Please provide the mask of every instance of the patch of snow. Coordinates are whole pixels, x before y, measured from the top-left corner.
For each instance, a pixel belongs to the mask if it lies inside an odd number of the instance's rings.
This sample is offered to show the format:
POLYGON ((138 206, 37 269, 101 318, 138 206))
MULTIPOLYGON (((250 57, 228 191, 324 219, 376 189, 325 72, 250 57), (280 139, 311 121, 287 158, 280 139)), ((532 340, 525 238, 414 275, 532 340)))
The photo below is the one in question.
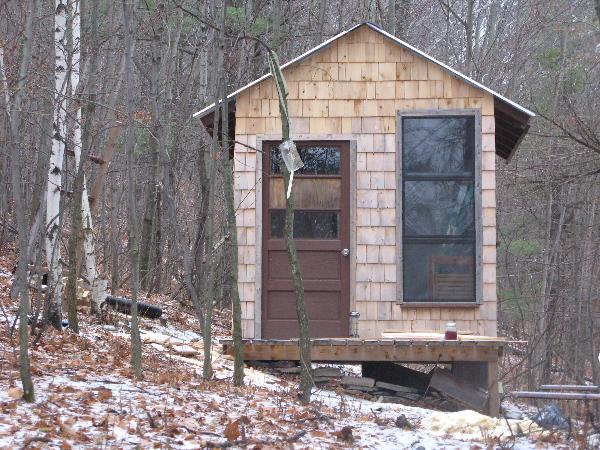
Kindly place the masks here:
MULTIPOLYGON (((60 448, 69 445, 78 448, 149 448, 159 445, 166 448, 182 449, 206 447, 207 440, 216 445, 226 443, 224 429, 229 422, 245 418, 244 430, 249 439, 284 439, 302 430, 308 432, 297 443, 277 445, 273 447, 327 449, 334 447, 389 449, 424 449, 484 447, 512 437, 505 422, 470 411, 447 413, 407 405, 366 400, 325 388, 314 389, 311 404, 303 407, 296 400, 297 385, 295 380, 252 368, 245 368, 245 388, 231 387, 233 363, 214 345, 212 353, 215 381, 205 382, 200 379, 203 357, 201 335, 193 331, 180 329, 175 325, 158 325, 144 321, 142 331, 145 374, 154 370, 161 373, 142 382, 131 379, 122 362, 128 352, 118 351, 130 337, 126 326, 85 324, 79 337, 67 333, 45 337, 50 348, 41 346, 32 351, 33 363, 38 369, 35 374, 36 402, 31 405, 10 397, 7 388, 16 383, 19 374, 14 370, 7 377, 0 377, 0 448, 20 448, 28 437, 37 436, 48 438, 43 447, 60 448), (345 426, 352 428, 353 441, 345 442, 335 434, 345 426), (406 429, 396 426, 398 416, 404 416, 412 427, 406 429), (185 356, 177 353, 177 349, 190 352, 185 356), (148 366, 152 356, 154 366, 148 366)), ((536 449, 536 442, 526 437, 515 437, 514 441, 506 441, 517 450, 536 449)), ((333 365, 346 374, 360 375, 360 365, 333 365)), ((5 341, 0 340, 0 355, 11 353, 5 341)))
POLYGON ((10 272, 5 271, 1 269, 0 270, 0 277, 8 279, 12 279, 13 278, 13 274, 10 272))
POLYGON ((168 336, 183 343, 189 343, 203 340, 202 339, 202 335, 195 332, 191 330, 181 330, 171 326, 155 325, 151 327, 153 333, 168 336))

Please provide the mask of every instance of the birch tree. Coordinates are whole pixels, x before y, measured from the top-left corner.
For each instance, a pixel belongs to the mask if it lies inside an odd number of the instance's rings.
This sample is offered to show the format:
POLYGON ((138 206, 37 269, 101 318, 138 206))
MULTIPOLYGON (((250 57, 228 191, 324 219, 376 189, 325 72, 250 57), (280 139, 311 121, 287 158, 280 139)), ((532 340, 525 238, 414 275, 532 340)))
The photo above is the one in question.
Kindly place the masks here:
POLYGON ((69 5, 67 22, 71 31, 70 48, 70 69, 69 98, 66 104, 76 103, 74 117, 69 122, 71 130, 75 164, 75 180, 73 184, 73 193, 71 213, 71 226, 68 244, 69 272, 65 288, 65 293, 68 310, 68 316, 69 328, 77 334, 79 330, 77 312, 77 281, 79 273, 79 267, 77 259, 77 246, 82 218, 82 187, 81 154, 81 106, 76 98, 80 79, 81 40, 80 19, 80 0, 75 0, 69 5))
POLYGON ((49 278, 49 287, 52 293, 48 314, 48 320, 56 329, 61 329, 62 303, 62 268, 60 239, 61 219, 61 197, 66 131, 66 113, 64 104, 67 90, 67 6, 66 0, 56 0, 55 5, 54 28, 55 68, 54 119, 52 134, 52 147, 48 172, 46 199, 46 237, 45 244, 49 278))

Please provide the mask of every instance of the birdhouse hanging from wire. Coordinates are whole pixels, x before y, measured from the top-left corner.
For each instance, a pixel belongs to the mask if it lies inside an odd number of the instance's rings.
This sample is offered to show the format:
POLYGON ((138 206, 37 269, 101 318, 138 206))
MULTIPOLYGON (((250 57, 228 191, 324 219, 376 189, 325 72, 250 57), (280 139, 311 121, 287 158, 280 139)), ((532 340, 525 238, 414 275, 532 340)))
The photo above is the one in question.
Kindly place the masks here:
POLYGON ((290 173, 289 185, 288 186, 286 195, 288 199, 290 197, 294 173, 294 172, 305 166, 297 150, 295 143, 290 139, 283 142, 279 147, 281 154, 281 156, 287 169, 290 173))

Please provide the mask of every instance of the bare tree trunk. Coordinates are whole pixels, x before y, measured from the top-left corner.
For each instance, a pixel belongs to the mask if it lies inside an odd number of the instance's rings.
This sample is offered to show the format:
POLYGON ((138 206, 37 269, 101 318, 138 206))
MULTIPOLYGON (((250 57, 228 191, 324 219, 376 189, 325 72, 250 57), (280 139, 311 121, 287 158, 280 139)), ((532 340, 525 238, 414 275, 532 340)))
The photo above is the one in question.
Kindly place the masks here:
POLYGON ((211 184, 208 173, 211 155, 213 155, 204 148, 200 148, 200 159, 197 170, 198 176, 198 182, 200 186, 200 197, 195 222, 196 230, 191 249, 186 246, 184 248, 184 282, 189 294, 198 319, 202 327, 204 326, 204 315, 203 308, 199 294, 201 287, 197 288, 194 282, 194 276, 202 285, 204 278, 205 233, 209 211, 208 206, 209 193, 211 184))
MULTIPOLYGON (((150 139, 150 161, 148 165, 150 176, 146 183, 144 205, 140 243, 140 274, 143 288, 147 289, 151 282, 149 266, 152 243, 152 238, 156 215, 159 169, 159 156, 161 135, 164 131, 162 110, 161 106, 162 98, 165 94, 161 85, 161 76, 163 69, 162 41, 164 29, 163 23, 159 23, 153 35, 152 54, 152 70, 149 79, 151 85, 154 122, 150 139)), ((157 11, 164 11, 164 4, 160 1, 157 5, 157 11)), ((162 22, 163 18, 159 16, 159 22, 162 22)))
POLYGON ((48 262, 49 284, 53 293, 48 313, 48 321, 57 329, 61 330, 62 300, 62 274, 60 240, 61 194, 63 166, 66 132, 66 116, 64 104, 67 86, 67 64, 66 25, 67 5, 65 0, 55 0, 55 35, 54 42, 56 62, 55 69, 54 118, 52 148, 48 176, 46 215, 46 257, 48 262))
MULTIPOLYGON (((299 261, 293 237, 294 208, 293 199, 293 194, 290 189, 290 195, 286 197, 286 207, 284 227, 284 236, 289 263, 291 268, 299 330, 299 349, 301 368, 299 392, 301 400, 306 403, 310 402, 311 393, 313 384, 312 373, 310 332, 308 315, 306 311, 304 295, 304 288, 299 265, 299 261)), ((279 66, 278 58, 276 52, 261 42, 267 49, 269 66, 277 89, 279 100, 279 107, 282 124, 282 142, 290 139, 290 126, 287 101, 287 88, 285 80, 279 66)), ((290 181, 290 173, 282 160, 281 168, 284 179, 284 185, 286 192, 290 181)), ((275 48, 279 49, 281 36, 274 34, 273 39, 275 48)))
MULTIPOLYGON (((215 300, 215 283, 216 271, 214 241, 214 226, 216 179, 216 167, 219 142, 218 144, 219 107, 215 107, 214 124, 209 160, 209 168, 208 170, 210 183, 208 195, 208 213, 206 227, 204 234, 205 260, 200 262, 202 265, 202 271, 201 286, 205 287, 201 290, 202 316, 203 320, 202 327, 204 357, 203 364, 203 377, 209 380, 212 376, 212 361, 211 357, 212 337, 212 329, 211 331, 213 309, 215 300)), ((220 32, 219 41, 218 71, 222 73, 222 56, 223 36, 220 32)), ((217 85, 222 86, 221 79, 217 77, 217 85)), ((218 88, 216 92, 224 92, 224 89, 218 88)), ((224 95, 216 98, 221 98, 225 101, 224 95)), ((218 105, 217 100, 214 105, 218 105)))
MULTIPOLYGON (((157 134, 159 132, 157 124, 154 125, 152 135, 150 138, 150 161, 149 163, 150 177, 147 181, 144 198, 144 203, 140 243, 140 275, 142 286, 147 290, 150 283, 150 278, 149 263, 153 239, 152 234, 155 224, 157 201, 159 164, 158 165, 159 153, 159 146, 157 134)), ((156 85, 156 95, 159 96, 159 89, 156 85)), ((154 121, 159 122, 161 118, 156 116, 154 121)), ((154 78, 158 83, 158 77, 154 78)), ((155 102, 160 101, 156 97, 155 102)), ((156 63, 152 66, 156 67, 156 63)))
POLYGON ((137 296, 139 289, 139 239, 137 217, 135 175, 134 171, 136 163, 134 151, 135 143, 133 81, 133 55, 135 51, 135 12, 137 8, 137 1, 130 6, 128 0, 123 0, 123 15, 124 25, 127 35, 125 55, 126 67, 126 93, 128 118, 126 140, 128 195, 128 207, 129 249, 131 265, 131 361, 136 379, 142 379, 141 352, 141 342, 139 328, 137 296))
MULTIPOLYGON (((294 241, 294 210, 293 195, 290 190, 290 194, 286 198, 286 205, 284 229, 284 235, 287 253, 291 269, 295 298, 295 303, 299 328, 299 348, 301 368, 300 387, 300 399, 306 403, 310 402, 311 392, 313 384, 311 354, 311 346, 308 315, 306 311, 303 282, 300 270, 299 260, 294 241)), ((279 97, 280 114, 282 122, 282 141, 284 142, 290 139, 290 127, 287 103, 287 92, 284 78, 277 61, 277 56, 269 49, 271 72, 276 84, 279 97)), ((285 163, 280 163, 284 179, 284 186, 287 191, 290 181, 290 174, 285 163)))
POLYGON ((388 16, 387 31, 392 34, 396 35, 396 0, 388 0, 388 7, 387 12, 388 16))
MULTIPOLYGON (((71 122, 73 141, 73 148, 75 156, 75 179, 73 185, 73 194, 71 208, 71 226, 67 249, 69 268, 65 290, 69 327, 75 333, 79 332, 77 312, 77 280, 79 276, 79 267, 77 255, 77 249, 79 241, 79 234, 81 230, 82 216, 81 206, 83 190, 83 165, 81 161, 82 146, 81 131, 81 107, 77 98, 80 78, 80 60, 81 56, 80 47, 81 43, 80 34, 80 4, 79 0, 74 0, 71 5, 68 23, 71 29, 70 86, 70 92, 68 104, 76 103, 74 118, 71 122)), ((84 149, 84 158, 86 153, 84 149)))
MULTIPOLYGON (((169 140, 172 126, 173 110, 173 82, 177 74, 177 65, 182 26, 182 13, 178 11, 174 30, 168 27, 161 32, 166 35, 160 40, 167 43, 164 56, 159 56, 161 61, 163 84, 162 95, 156 97, 155 106, 155 114, 159 119, 157 130, 157 135, 159 150, 159 160, 163 187, 157 186, 155 198, 155 216, 153 220, 154 230, 152 243, 155 247, 155 255, 160 256, 162 246, 160 228, 160 212, 159 197, 164 196, 163 204, 166 209, 165 228, 173 231, 167 235, 167 242, 171 252, 171 260, 177 260, 180 255, 179 225, 177 221, 174 165, 176 164, 176 159, 177 138, 172 145, 169 140)), ((161 260, 155 258, 149 282, 156 274, 160 275, 161 260)), ((166 6, 159 4, 159 9, 166 10, 166 6)))
POLYGON ((473 30, 473 17, 475 2, 475 0, 468 0, 467 5, 467 12, 465 22, 465 29, 467 53, 467 60, 466 69, 468 74, 473 77, 474 75, 474 53, 473 30))
MULTIPOLYGON (((96 258, 95 238, 93 232, 93 226, 91 206, 89 200, 86 175, 81 165, 81 205, 84 257, 86 273, 90 284, 91 303, 93 312, 99 312, 101 305, 106 296, 106 280, 99 280, 96 258)), ((89 21, 90 35, 88 48, 89 72, 86 92, 88 91, 85 121, 83 125, 81 157, 82 165, 86 162, 92 146, 92 118, 95 111, 98 56, 97 42, 98 38, 98 19, 100 6, 99 2, 93 2, 89 21)), ((100 204, 98 192, 97 204, 100 204)), ((81 116, 81 109, 78 114, 81 116)))
MULTIPOLYGON (((69 271, 65 292, 68 308, 69 329, 78 333, 77 302, 77 281, 79 277, 80 261, 80 236, 82 229, 84 233, 84 256, 86 272, 90 286, 92 308, 97 312, 105 296, 104 289, 100 289, 96 262, 92 220, 87 189, 85 171, 91 143, 91 121, 94 109, 94 96, 90 94, 86 115, 85 133, 82 133, 82 110, 79 90, 81 74, 81 11, 80 0, 74 0, 70 22, 72 33, 72 43, 70 101, 76 103, 73 125, 73 146, 75 157, 75 179, 73 187, 73 196, 71 208, 71 232, 68 243, 69 271)), ((89 50, 89 80, 87 85, 94 89, 96 88, 97 52, 89 50)), ((97 24, 99 4, 95 2, 90 19, 90 42, 95 45, 97 36, 97 24)))
POLYGON ((93 200, 90 206, 92 214, 98 210, 98 199, 100 195, 104 181, 108 173, 112 156, 116 147, 121 124, 117 119, 115 114, 117 102, 119 98, 125 70, 125 59, 123 58, 118 72, 116 76, 117 81, 113 92, 108 103, 108 114, 109 118, 114 124, 110 131, 109 136, 103 147, 101 158, 105 163, 101 165, 99 172, 94 181, 91 191, 91 196, 93 200))
POLYGON ((546 297, 548 274, 550 269, 551 255, 551 241, 554 195, 552 191, 552 186, 548 185, 547 189, 548 191, 546 213, 546 226, 544 239, 545 249, 543 260, 543 269, 542 284, 540 288, 540 297, 536 304, 535 313, 535 325, 533 334, 538 338, 531 342, 532 348, 532 356, 530 360, 531 367, 529 384, 532 389, 541 383, 543 376, 544 358, 546 354, 546 343, 547 338, 546 331, 547 325, 546 318, 547 304, 548 302, 546 297))
MULTIPOLYGON (((65 290, 69 327, 75 334, 79 332, 77 312, 77 281, 79 274, 79 268, 77 254, 77 248, 82 219, 81 210, 82 187, 81 154, 81 109, 79 104, 76 104, 74 117, 69 123, 73 140, 72 144, 75 155, 75 179, 73 185, 73 193, 71 205, 71 226, 67 251, 69 270, 65 290)), ((78 103, 76 97, 80 79, 80 46, 81 42, 80 35, 80 5, 78 0, 73 0, 68 9, 67 25, 71 31, 71 38, 68 47, 70 51, 69 65, 70 83, 68 87, 70 91, 67 106, 69 110, 72 103, 78 103)))
POLYGON ((111 294, 115 295, 117 292, 119 281, 119 276, 118 257, 119 253, 118 234, 118 209, 120 194, 117 190, 117 186, 111 185, 111 200, 110 223, 110 240, 111 280, 111 294))
POLYGON ((326 18, 326 10, 327 0, 319 0, 318 16, 317 21, 318 19, 317 26, 317 32, 315 36, 314 46, 316 46, 323 42, 324 31, 324 27, 326 18))
POLYGON ((229 147, 228 112, 227 103, 225 100, 222 104, 223 129, 222 138, 224 158, 225 174, 224 180, 227 212, 227 221, 229 237, 229 243, 228 247, 230 264, 229 275, 230 294, 232 306, 232 333, 234 349, 234 369, 233 380, 234 386, 241 386, 244 382, 244 367, 242 343, 241 308, 240 299, 238 289, 238 256, 236 212, 233 188, 233 160, 229 158, 229 147))
MULTIPOLYGON (((551 185, 548 189, 547 224, 545 240, 545 246, 546 250, 544 254, 543 263, 542 283, 540 289, 540 299, 537 304, 536 308, 537 330, 538 338, 534 344, 533 361, 535 365, 534 375, 535 373, 534 384, 541 384, 547 381, 552 363, 551 358, 551 342, 553 326, 553 315, 550 307, 552 298, 552 287, 555 262, 559 250, 566 213, 566 202, 561 207, 555 233, 552 237, 552 226, 554 215, 554 206, 555 200, 551 185)), ((568 200, 570 190, 568 188, 567 198, 568 200)))
MULTIPOLYGON (((576 342, 578 337, 585 335, 585 318, 591 316, 593 311, 589 308, 591 295, 592 273, 593 271, 592 264, 594 260, 593 256, 593 241, 595 217, 597 199, 593 196, 591 204, 587 212, 588 216, 587 229, 580 259, 581 263, 579 281, 576 298, 577 309, 576 320, 576 325, 574 328, 575 335, 573 341, 576 342)), ((586 353, 588 353, 585 348, 576 347, 574 357, 574 364, 575 376, 578 383, 584 383, 586 353)), ((590 332, 589 337, 590 345, 587 347, 593 347, 593 342, 594 336, 590 332)), ((596 359, 595 354, 592 360, 592 367, 596 359)), ((596 192, 592 189, 592 195, 596 192)))
POLYGON ((26 26, 18 81, 15 91, 12 108, 9 103, 9 99, 3 61, 0 60, 3 86, 7 94, 6 113, 9 125, 10 140, 12 149, 10 157, 12 190, 15 203, 15 213, 19 235, 19 260, 15 280, 20 297, 19 312, 19 367, 24 399, 28 402, 34 402, 34 389, 31 374, 29 351, 29 337, 28 322, 30 307, 29 291, 27 287, 28 245, 27 224, 25 198, 21 184, 21 154, 24 150, 19 139, 21 122, 22 100, 31 58, 33 19, 35 12, 35 0, 29 0, 27 6, 26 26))
MULTIPOLYGON (((115 112, 118 99, 121 92, 122 81, 125 76, 125 58, 123 57, 119 66, 120 67, 116 75, 117 81, 113 92, 108 103, 108 118, 113 124, 101 154, 101 158, 105 163, 101 165, 94 182, 91 191, 92 202, 90 206, 90 216, 98 210, 99 204, 99 200, 110 166, 110 162, 117 144, 118 138, 122 123, 117 120, 115 112)), ((109 235, 110 239, 111 293, 115 296, 119 281, 118 260, 118 220, 117 216, 120 194, 121 192, 118 186, 111 185, 110 190, 111 194, 110 225, 110 230, 109 235)), ((101 289, 105 289, 106 287, 103 281, 101 288, 98 283, 98 290, 97 299, 102 297, 101 289)), ((96 313, 100 313, 99 304, 96 304, 96 313)), ((89 232, 92 233, 92 227, 90 222, 89 227, 89 232)), ((92 291, 92 300, 94 294, 92 291)))
MULTIPOLYGON (((545 382, 551 363, 547 358, 549 354, 550 344, 549 346, 551 326, 548 322, 548 317, 553 269, 553 261, 559 247, 566 209, 566 205, 562 205, 559 215, 560 216, 554 238, 552 234, 552 224, 554 216, 554 201, 553 184, 548 183, 548 196, 545 237, 545 250, 543 260, 541 293, 536 308, 537 331, 538 335, 532 355, 535 366, 534 375, 534 383, 539 384, 545 382)), ((563 26, 561 33, 560 67, 553 87, 552 106, 552 114, 558 114, 559 104, 566 46, 566 31, 563 26)), ((553 138, 550 144, 550 149, 557 149, 558 138, 553 138)))

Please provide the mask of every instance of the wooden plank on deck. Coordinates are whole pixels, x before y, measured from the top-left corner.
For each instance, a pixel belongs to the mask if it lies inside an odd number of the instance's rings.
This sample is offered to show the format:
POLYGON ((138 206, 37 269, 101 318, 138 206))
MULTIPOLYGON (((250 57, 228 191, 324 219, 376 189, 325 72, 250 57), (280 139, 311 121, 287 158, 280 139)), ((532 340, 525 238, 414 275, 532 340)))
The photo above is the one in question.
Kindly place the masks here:
MULTIPOLYGON (((328 339, 324 346, 318 339, 314 339, 311 346, 311 357, 314 362, 336 361, 344 362, 358 361, 437 362, 470 361, 497 361, 502 344, 498 342, 485 341, 481 342, 447 341, 442 342, 434 341, 414 341, 394 340, 392 345, 387 341, 384 346, 380 341, 363 341, 355 339, 328 339)), ((299 356, 297 340, 245 340, 243 344, 244 360, 299 360, 299 356)), ((230 340, 223 340, 225 353, 232 354, 232 344, 230 340)))

